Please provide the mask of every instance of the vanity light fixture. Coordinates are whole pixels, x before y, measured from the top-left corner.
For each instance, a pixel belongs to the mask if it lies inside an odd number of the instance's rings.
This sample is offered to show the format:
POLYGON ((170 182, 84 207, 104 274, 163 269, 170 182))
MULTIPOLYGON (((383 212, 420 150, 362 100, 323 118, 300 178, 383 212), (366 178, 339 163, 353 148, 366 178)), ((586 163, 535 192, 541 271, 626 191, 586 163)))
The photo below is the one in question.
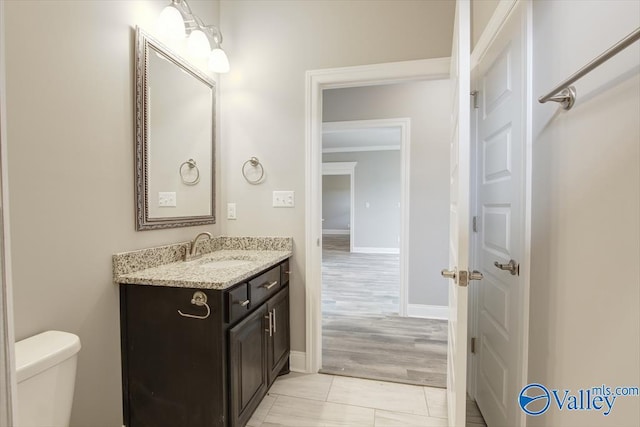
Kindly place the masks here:
POLYGON ((193 14, 187 0, 171 0, 171 4, 165 7, 158 18, 157 27, 158 34, 163 38, 171 40, 179 40, 187 37, 187 46, 189 53, 195 57, 202 59, 208 58, 208 65, 210 70, 216 73, 228 73, 230 68, 228 59, 226 54, 220 45, 222 42, 222 33, 216 26, 210 25, 204 25, 200 18, 193 14))

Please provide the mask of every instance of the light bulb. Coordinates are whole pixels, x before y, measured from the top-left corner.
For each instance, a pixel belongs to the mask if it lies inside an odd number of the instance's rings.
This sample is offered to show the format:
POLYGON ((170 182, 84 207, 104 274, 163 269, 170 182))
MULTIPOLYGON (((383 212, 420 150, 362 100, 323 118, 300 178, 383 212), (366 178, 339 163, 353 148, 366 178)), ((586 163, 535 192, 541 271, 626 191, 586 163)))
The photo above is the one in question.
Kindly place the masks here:
POLYGON ((190 34, 188 38, 187 45, 190 54, 195 57, 200 58, 206 58, 210 55, 211 47, 209 41, 206 35, 201 30, 195 29, 190 34))
POLYGON ((163 38, 172 40, 184 38, 185 36, 185 26, 183 18, 180 12, 176 8, 171 5, 169 5, 162 10, 157 22, 157 33, 163 38))
POLYGON ((229 62, 225 52, 220 48, 216 48, 211 51, 209 59, 209 69, 216 73, 225 73, 229 72, 230 68, 229 62))

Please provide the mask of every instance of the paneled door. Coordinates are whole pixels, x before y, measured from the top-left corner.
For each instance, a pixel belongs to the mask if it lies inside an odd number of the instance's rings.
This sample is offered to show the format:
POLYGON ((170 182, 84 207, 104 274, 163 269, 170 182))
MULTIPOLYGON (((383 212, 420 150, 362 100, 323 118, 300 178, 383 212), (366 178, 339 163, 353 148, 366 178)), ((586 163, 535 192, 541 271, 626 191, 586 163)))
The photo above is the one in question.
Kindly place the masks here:
POLYGON ((450 75, 453 90, 452 129, 450 148, 450 218, 449 268, 442 271, 442 275, 451 279, 449 283, 449 311, 447 377, 448 426, 464 427, 466 419, 466 379, 467 357, 467 323, 469 251, 470 197, 470 20, 470 5, 468 0, 457 0, 456 5, 450 75))
POLYGON ((483 284, 478 289, 478 317, 476 397, 479 408, 489 426, 519 426, 521 414, 517 406, 517 397, 522 385, 522 316, 526 311, 521 300, 524 294, 519 274, 519 264, 523 255, 523 225, 525 152, 526 76, 525 14, 526 6, 522 2, 512 12, 474 71, 475 88, 478 92, 477 193, 478 237, 475 244, 478 264, 484 276, 483 284))

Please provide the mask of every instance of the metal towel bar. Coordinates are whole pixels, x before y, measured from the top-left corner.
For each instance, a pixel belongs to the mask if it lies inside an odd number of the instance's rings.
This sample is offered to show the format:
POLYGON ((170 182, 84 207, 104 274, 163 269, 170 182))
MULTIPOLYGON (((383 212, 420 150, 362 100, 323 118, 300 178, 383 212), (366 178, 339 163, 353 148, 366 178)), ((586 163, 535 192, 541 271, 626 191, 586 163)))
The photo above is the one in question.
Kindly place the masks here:
POLYGON ((640 28, 637 29, 624 38, 583 67, 564 81, 555 87, 545 95, 541 97, 537 100, 541 103, 545 103, 548 101, 559 102, 565 110, 569 110, 574 105, 576 93, 575 89, 571 84, 578 80, 603 63, 638 40, 640 39, 640 28))

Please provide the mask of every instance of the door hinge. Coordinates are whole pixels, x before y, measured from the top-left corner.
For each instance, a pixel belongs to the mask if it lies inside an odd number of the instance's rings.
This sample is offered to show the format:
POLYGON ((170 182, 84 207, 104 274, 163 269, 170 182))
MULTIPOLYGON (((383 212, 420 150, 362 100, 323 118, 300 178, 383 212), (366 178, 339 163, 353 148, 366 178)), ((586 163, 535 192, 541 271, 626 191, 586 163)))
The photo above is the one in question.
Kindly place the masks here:
POLYGON ((472 105, 474 109, 478 109, 479 108, 478 103, 478 97, 479 91, 475 90, 474 90, 469 94, 473 97, 473 101, 472 105))
POLYGON ((475 354, 476 352, 476 339, 475 337, 471 337, 470 346, 470 350, 472 354, 475 354))
POLYGON ((472 231, 477 233, 478 231, 478 218, 477 216, 473 216, 472 221, 472 231))

